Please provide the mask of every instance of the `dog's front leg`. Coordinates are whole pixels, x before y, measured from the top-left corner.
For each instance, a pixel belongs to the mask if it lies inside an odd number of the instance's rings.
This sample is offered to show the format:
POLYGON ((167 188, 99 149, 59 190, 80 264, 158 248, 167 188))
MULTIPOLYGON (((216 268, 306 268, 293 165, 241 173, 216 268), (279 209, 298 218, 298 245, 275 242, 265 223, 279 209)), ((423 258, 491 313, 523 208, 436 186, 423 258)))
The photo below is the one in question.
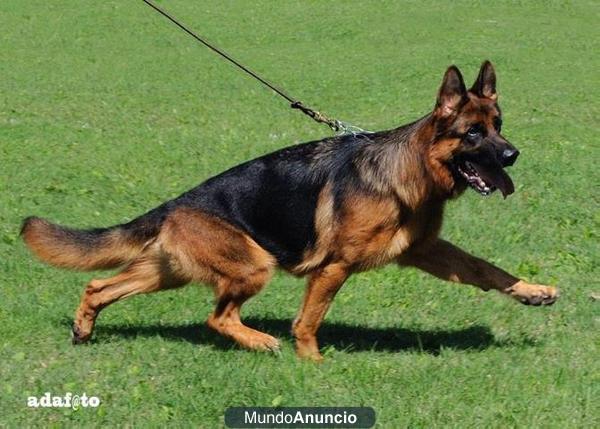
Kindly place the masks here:
POLYGON ((322 360, 316 336, 317 331, 335 295, 349 275, 349 271, 344 264, 335 263, 327 266, 311 274, 301 310, 293 324, 292 331, 296 339, 296 349, 299 357, 318 361, 322 360))
POLYGON ((528 283, 479 258, 475 257, 446 241, 439 239, 431 243, 414 249, 401 257, 398 261, 401 265, 407 265, 414 266, 444 280, 474 285, 484 290, 494 289, 511 296, 524 304, 539 305, 548 305, 554 303, 559 295, 558 289, 554 287, 528 283))

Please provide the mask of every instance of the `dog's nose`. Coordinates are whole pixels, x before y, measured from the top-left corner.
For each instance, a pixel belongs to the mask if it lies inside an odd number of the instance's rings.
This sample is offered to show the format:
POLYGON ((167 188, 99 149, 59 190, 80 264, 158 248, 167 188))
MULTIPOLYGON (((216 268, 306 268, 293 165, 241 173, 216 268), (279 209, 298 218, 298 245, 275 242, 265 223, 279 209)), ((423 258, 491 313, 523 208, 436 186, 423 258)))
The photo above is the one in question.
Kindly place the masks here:
POLYGON ((505 166, 509 166, 513 165, 519 155, 520 152, 516 149, 505 149, 502 154, 503 161, 503 165, 505 166))

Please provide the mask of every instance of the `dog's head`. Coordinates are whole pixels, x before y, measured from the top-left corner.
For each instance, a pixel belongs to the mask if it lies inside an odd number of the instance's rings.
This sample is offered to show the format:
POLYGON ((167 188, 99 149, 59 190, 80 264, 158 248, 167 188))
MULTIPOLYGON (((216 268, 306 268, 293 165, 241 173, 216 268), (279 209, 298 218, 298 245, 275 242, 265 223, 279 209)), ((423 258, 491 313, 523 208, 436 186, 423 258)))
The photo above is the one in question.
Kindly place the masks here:
POLYGON ((458 194, 465 190, 468 185, 482 195, 488 195, 498 188, 505 197, 514 192, 514 184, 503 168, 513 165, 520 152, 501 135, 502 117, 497 101, 495 70, 489 61, 485 61, 480 68, 479 74, 471 89, 467 90, 459 69, 454 66, 449 67, 444 76, 433 114, 435 136, 430 149, 430 155, 444 172, 453 194, 458 194))

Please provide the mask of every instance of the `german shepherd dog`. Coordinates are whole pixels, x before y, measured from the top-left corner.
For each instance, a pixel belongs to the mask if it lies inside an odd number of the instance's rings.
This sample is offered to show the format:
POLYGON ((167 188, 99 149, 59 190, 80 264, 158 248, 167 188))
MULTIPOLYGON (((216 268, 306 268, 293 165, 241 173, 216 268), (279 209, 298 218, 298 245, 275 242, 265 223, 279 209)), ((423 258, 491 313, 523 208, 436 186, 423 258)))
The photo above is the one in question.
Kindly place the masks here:
POLYGON ((249 349, 276 350, 278 339, 244 325, 239 317, 242 304, 264 287, 277 267, 309 279, 303 304, 292 326, 299 357, 321 360, 316 334, 335 294, 351 274, 387 264, 417 267, 444 280, 474 285, 485 291, 495 289, 528 305, 550 305, 559 297, 557 288, 527 283, 439 238, 445 202, 462 194, 469 186, 483 196, 498 190, 506 197, 514 191, 513 182, 503 168, 513 164, 520 152, 501 135, 502 117, 497 101, 495 68, 485 61, 471 90, 467 90, 458 67, 447 68, 433 111, 417 121, 392 130, 334 137, 285 148, 234 167, 130 222, 107 228, 81 230, 58 226, 35 216, 24 220, 21 236, 36 256, 54 266, 82 270, 106 269, 123 266, 123 270, 112 278, 92 280, 85 289, 73 325, 73 343, 82 343, 89 339, 99 312, 115 301, 138 294, 179 287, 193 281, 212 285, 216 296, 216 308, 206 321, 209 327, 249 349))

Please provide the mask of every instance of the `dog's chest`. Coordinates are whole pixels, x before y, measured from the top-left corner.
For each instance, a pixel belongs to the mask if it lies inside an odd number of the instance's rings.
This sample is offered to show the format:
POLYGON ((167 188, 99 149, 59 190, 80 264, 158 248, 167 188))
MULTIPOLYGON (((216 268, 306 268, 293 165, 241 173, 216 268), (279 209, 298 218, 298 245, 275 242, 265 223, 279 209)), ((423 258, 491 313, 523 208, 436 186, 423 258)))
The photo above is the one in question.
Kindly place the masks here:
POLYGON ((385 264, 398 257, 413 245, 439 233, 442 211, 437 205, 426 205, 410 213, 401 213, 401 209, 392 201, 379 201, 371 205, 370 210, 350 211, 351 215, 345 217, 339 231, 337 242, 339 251, 343 259, 360 268, 365 269, 385 264))
POLYGON ((382 229, 381 232, 374 232, 372 236, 356 249, 353 265, 366 269, 387 264, 397 258, 415 243, 421 241, 427 234, 423 227, 425 225, 417 221, 412 221, 396 228, 382 229))

